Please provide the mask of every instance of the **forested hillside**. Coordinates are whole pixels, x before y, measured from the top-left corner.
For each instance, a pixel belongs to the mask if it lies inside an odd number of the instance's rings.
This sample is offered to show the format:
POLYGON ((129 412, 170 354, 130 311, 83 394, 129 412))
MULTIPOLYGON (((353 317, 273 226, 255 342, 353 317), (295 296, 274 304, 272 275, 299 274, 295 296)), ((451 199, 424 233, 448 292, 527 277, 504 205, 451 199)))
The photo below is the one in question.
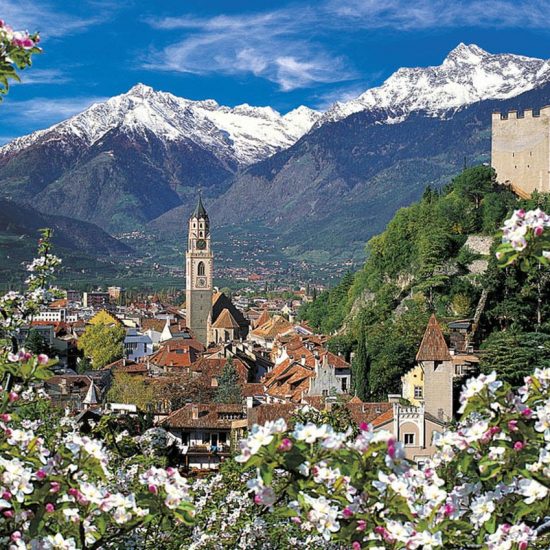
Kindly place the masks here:
POLYGON ((356 352, 353 364, 358 396, 368 399, 380 399, 400 389, 400 377, 414 365, 414 358, 430 314, 434 312, 442 322, 473 317, 484 289, 487 297, 475 343, 486 350, 480 366, 487 371, 495 367, 512 382, 519 381, 524 373, 532 372, 535 363, 550 366, 550 276, 537 268, 525 273, 514 267, 498 270, 490 246, 504 220, 513 209, 540 207, 548 211, 550 199, 549 195, 536 195, 529 201, 519 201, 512 192, 496 183, 493 170, 485 165, 465 170, 440 192, 427 188, 420 202, 398 211, 383 233, 371 239, 367 245, 368 258, 363 268, 354 275, 349 274, 334 288, 320 295, 317 300, 303 308, 301 316, 322 331, 335 334, 331 341, 332 348, 345 353, 356 352))

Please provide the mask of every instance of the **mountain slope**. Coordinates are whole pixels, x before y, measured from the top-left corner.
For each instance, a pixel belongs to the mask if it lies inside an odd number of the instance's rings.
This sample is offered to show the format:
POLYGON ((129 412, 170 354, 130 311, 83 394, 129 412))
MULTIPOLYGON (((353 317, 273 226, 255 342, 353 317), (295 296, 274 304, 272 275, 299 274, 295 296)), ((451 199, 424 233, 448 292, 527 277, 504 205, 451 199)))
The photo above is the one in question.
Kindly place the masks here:
POLYGON ((11 235, 20 238, 30 238, 33 242, 37 240, 39 229, 46 227, 53 229, 53 242, 56 247, 61 247, 76 252, 86 253, 92 256, 108 257, 126 255, 132 253, 132 249, 108 234, 95 225, 65 217, 42 214, 28 206, 19 204, 12 201, 0 198, 0 231, 3 236, 11 235))
POLYGON ((320 115, 303 106, 283 116, 267 106, 259 108, 241 105, 232 109, 220 106, 215 101, 190 101, 138 84, 127 93, 91 107, 82 113, 52 127, 15 140, 0 149, 0 195, 40 206, 41 210, 93 222, 112 232, 132 229, 176 206, 194 201, 198 188, 203 187, 206 195, 217 196, 224 189, 223 182, 241 167, 289 146, 308 130, 320 115))
POLYGON ((363 257, 364 241, 381 230, 397 209, 420 197, 425 185, 440 186, 465 165, 489 161, 491 110, 536 107, 550 103, 550 62, 511 54, 491 54, 476 46, 460 44, 436 67, 400 69, 381 85, 346 103, 336 104, 323 115, 300 106, 283 117, 271 109, 243 105, 230 109, 211 101, 188 101, 141 85, 45 131, 38 132, 0 148, 0 195, 25 201, 46 211, 94 222, 112 233, 146 227, 164 241, 180 231, 200 186, 206 196, 214 224, 261 226, 271 228, 288 257, 324 261, 363 257))
POLYGON ((211 214, 217 223, 237 224, 245 220, 262 222, 281 235, 290 256, 303 258, 328 260, 335 257, 359 257, 368 238, 381 231, 397 209, 419 199, 427 183, 438 188, 464 166, 489 161, 491 113, 494 109, 504 110, 542 106, 550 102, 550 83, 510 99, 481 101, 465 107, 450 116, 436 117, 425 111, 413 111, 399 123, 386 125, 388 110, 364 110, 339 121, 328 122, 314 129, 291 147, 249 168, 236 176, 227 192, 215 201, 211 214))

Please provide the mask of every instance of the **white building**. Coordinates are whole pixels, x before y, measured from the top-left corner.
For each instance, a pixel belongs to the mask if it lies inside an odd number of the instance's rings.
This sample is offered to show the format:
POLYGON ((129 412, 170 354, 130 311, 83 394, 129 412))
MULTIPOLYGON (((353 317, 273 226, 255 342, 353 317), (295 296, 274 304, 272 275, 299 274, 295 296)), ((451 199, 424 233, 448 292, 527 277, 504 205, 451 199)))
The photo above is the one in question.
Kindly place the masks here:
POLYGON ((153 342, 149 336, 140 334, 135 328, 128 328, 124 342, 124 354, 126 358, 132 361, 137 361, 141 358, 153 353, 153 342))

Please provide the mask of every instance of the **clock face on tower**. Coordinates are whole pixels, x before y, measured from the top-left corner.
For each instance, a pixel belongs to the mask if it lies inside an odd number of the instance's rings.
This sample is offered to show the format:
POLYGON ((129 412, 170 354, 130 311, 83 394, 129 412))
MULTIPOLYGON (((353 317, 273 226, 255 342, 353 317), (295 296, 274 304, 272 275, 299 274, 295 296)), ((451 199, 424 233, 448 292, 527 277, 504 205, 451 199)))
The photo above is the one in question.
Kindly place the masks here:
POLYGON ((206 247, 206 241, 203 239, 198 239, 196 245, 199 250, 204 250, 206 247))
POLYGON ((207 285, 207 281, 206 277, 198 277, 196 281, 196 286, 199 288, 205 288, 207 285))

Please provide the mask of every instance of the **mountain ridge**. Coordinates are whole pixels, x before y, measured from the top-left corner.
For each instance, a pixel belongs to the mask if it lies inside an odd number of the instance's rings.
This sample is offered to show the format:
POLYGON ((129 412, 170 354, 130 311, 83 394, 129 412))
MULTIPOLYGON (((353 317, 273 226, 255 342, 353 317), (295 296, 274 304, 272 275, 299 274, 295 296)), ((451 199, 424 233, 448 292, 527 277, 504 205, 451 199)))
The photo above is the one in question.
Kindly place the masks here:
POLYGON ((191 101, 139 84, 131 90, 53 127, 61 130, 44 139, 49 130, 0 147, 0 196, 38 206, 42 211, 89 221, 114 234, 146 227, 162 239, 170 239, 180 231, 201 187, 215 224, 262 223, 281 236, 281 248, 288 256, 311 260, 361 256, 364 242, 373 234, 380 231, 396 209, 418 198, 426 185, 441 186, 467 163, 485 162, 489 159, 491 110, 542 106, 550 101, 550 62, 513 54, 492 54, 477 46, 460 44, 436 67, 399 69, 381 85, 346 103, 350 112, 339 112, 340 103, 323 115, 302 106, 282 116, 270 107, 223 107, 213 100, 191 101), (261 128, 269 130, 267 146, 261 128), (294 133, 285 135, 284 128, 292 128, 294 133), (250 123, 255 132, 246 134, 250 123))

